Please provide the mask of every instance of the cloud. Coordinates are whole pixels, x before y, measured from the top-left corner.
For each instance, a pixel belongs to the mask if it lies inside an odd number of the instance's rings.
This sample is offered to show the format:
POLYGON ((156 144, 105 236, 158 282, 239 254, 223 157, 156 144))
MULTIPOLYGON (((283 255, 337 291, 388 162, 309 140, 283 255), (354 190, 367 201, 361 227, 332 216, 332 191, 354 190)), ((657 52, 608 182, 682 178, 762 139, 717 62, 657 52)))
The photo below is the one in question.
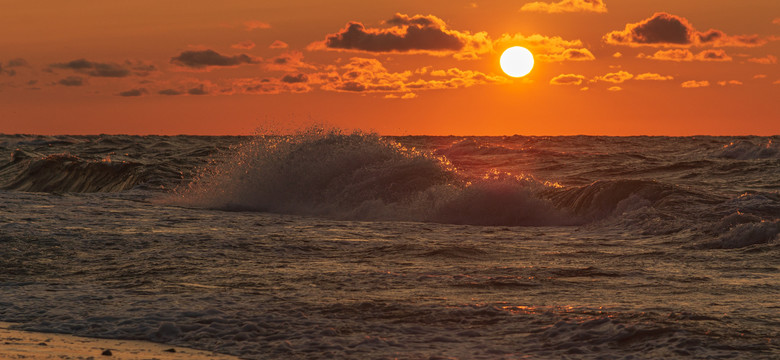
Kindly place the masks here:
POLYGON ((177 56, 171 58, 170 62, 179 66, 187 67, 195 69, 203 69, 211 67, 227 67, 238 66, 244 64, 257 64, 259 60, 248 55, 242 54, 231 56, 222 55, 212 50, 197 50, 185 51, 177 56))
POLYGON ((620 58, 624 55, 623 54, 619 52, 615 52, 612 56, 614 58, 620 58))
POLYGON ((257 45, 253 42, 248 40, 244 41, 231 45, 231 48, 247 50, 254 48, 257 45))
POLYGON ((84 79, 82 77, 74 76, 69 76, 58 81, 58 84, 66 86, 82 86, 86 83, 84 79))
POLYGON ((616 91, 621 91, 623 90, 622 87, 618 86, 613 86, 606 89, 609 91, 618 92, 616 91))
POLYGON ((410 92, 411 93, 406 93, 400 96, 395 94, 388 94, 384 96, 384 98, 389 99, 400 99, 404 100, 413 99, 418 97, 418 95, 410 92))
POLYGON ((765 74, 758 74, 753 76, 754 79, 762 79, 767 78, 767 75, 765 74))
POLYGON ((353 57, 348 63, 340 67, 330 67, 325 72, 319 73, 315 79, 310 78, 310 82, 321 83, 321 89, 329 91, 348 92, 384 92, 407 93, 422 90, 449 89, 464 88, 482 84, 501 83, 509 82, 505 77, 489 75, 476 71, 453 68, 445 70, 435 70, 415 73, 411 71, 397 72, 390 72, 376 59, 353 57))
POLYGON ((503 49, 512 46, 522 46, 527 48, 534 54, 535 60, 545 62, 576 61, 585 61, 594 60, 595 56, 586 48, 584 48, 581 40, 566 40, 557 36, 547 36, 539 34, 535 34, 528 36, 518 33, 513 35, 504 34, 493 43, 493 47, 497 49, 503 49))
POLYGON ((710 85, 709 81, 699 81, 692 80, 684 82, 680 85, 684 88, 695 88, 706 87, 710 86, 710 85))
POLYGON ((616 84, 622 83, 633 78, 633 75, 625 71, 620 71, 615 73, 609 73, 603 76, 597 78, 597 80, 608 82, 616 84))
POLYGON ((7 61, 5 66, 8 68, 18 67, 29 66, 28 61, 22 58, 15 58, 8 61, 7 61))
POLYGON ((744 84, 740 81, 736 80, 730 80, 728 81, 718 81, 717 84, 721 86, 734 85, 742 85, 744 84))
POLYGON ((312 65, 308 64, 303 61, 304 53, 297 51, 290 51, 273 58, 266 62, 265 67, 267 70, 274 71, 279 71, 292 72, 299 71, 302 69, 308 69, 313 70, 317 68, 312 65))
POLYGON ((723 31, 712 29, 705 32, 698 32, 689 21, 682 17, 659 11, 652 16, 637 23, 630 23, 626 25, 624 30, 613 31, 604 35, 603 39, 606 43, 614 45, 625 45, 634 47, 643 46, 685 47, 694 46, 713 46, 717 47, 732 46, 752 47, 764 45, 768 40, 762 39, 757 35, 746 35, 728 36, 723 31))
POLYGON ((666 76, 655 73, 642 73, 644 74, 639 74, 634 77, 635 80, 645 81, 649 80, 656 81, 663 81, 672 80, 674 79, 672 75, 666 76))
POLYGON ((100 63, 92 62, 82 58, 65 63, 52 64, 52 67, 72 70, 92 76, 97 77, 125 77, 131 74, 130 70, 118 64, 112 63, 100 63))
POLYGON ((549 80, 551 85, 581 85, 585 78, 586 77, 582 75, 570 74, 561 74, 549 80))
POLYGON ((284 42, 279 40, 276 40, 268 46, 271 49, 284 49, 289 47, 289 45, 288 44, 284 42))
POLYGON ((392 18, 384 22, 385 28, 368 28, 359 22, 349 22, 345 28, 333 34, 327 35, 325 40, 313 43, 308 46, 308 50, 358 51, 376 53, 421 53, 440 56, 451 55, 459 59, 473 59, 492 50, 491 44, 486 32, 480 32, 473 34, 467 31, 459 31, 450 29, 442 19, 432 15, 417 15, 411 16, 398 13, 392 18))
POLYGON ((147 93, 147 90, 144 88, 136 88, 138 89, 133 89, 125 91, 118 93, 119 96, 126 97, 134 97, 141 96, 147 93))
POLYGON ((158 94, 163 95, 172 96, 179 95, 183 94, 183 92, 173 89, 166 89, 158 91, 158 94))
POLYGON ((158 69, 155 65, 146 63, 141 61, 126 61, 122 64, 116 63, 102 63, 90 61, 83 58, 64 63, 51 64, 51 68, 56 68, 72 70, 82 74, 94 77, 103 77, 118 78, 127 77, 133 75, 142 76, 146 76, 158 69))
POLYGON ((705 50, 694 56, 695 59, 699 61, 718 61, 725 62, 734 60, 729 56, 728 56, 724 50, 720 49, 709 49, 705 50))
POLYGON ((249 20, 251 21, 246 21, 244 22, 244 26, 246 31, 252 31, 258 29, 270 29, 271 25, 267 23, 255 20, 249 20))
POLYGON ((693 61, 733 61, 732 57, 728 56, 724 50, 720 49, 712 49, 704 50, 694 55, 694 53, 687 49, 670 49, 666 50, 660 50, 652 55, 646 55, 641 53, 636 56, 639 58, 666 61, 686 62, 693 61))
POLYGON ((281 81, 285 83, 304 83, 308 81, 308 77, 304 74, 300 73, 296 75, 289 75, 289 74, 282 77, 281 81))
POLYGON ((285 82, 277 78, 263 78, 259 79, 251 78, 239 79, 233 81, 229 92, 235 94, 267 94, 292 93, 303 93, 311 91, 312 89, 308 82, 285 82))
POLYGON ((199 85, 193 88, 188 89, 187 92, 190 95, 206 95, 210 93, 205 89, 204 84, 199 84, 199 85))
POLYGON ((778 60, 776 56, 770 55, 766 55, 768 56, 757 58, 751 58, 747 60, 747 61, 759 64, 767 65, 776 64, 778 60))
POLYGON ((527 3, 522 6, 521 11, 526 11, 552 13, 575 12, 589 12, 606 13, 607 9, 606 4, 601 0, 564 0, 552 3, 536 2, 527 3))

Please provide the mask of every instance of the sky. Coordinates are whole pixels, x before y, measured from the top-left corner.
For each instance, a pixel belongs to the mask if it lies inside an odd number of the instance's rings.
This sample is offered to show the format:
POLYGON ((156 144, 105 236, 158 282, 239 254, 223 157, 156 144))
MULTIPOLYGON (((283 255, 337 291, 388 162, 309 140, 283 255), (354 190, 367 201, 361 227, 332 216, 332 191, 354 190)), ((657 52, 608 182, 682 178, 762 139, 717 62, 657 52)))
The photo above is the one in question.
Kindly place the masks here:
POLYGON ((2 0, 0 15, 0 133, 65 134, 164 134, 230 135, 289 132, 315 124, 387 135, 780 135, 780 0, 572 0, 514 1, 432 0, 428 1, 194 0, 2 0), (521 79, 505 75, 498 64, 502 51, 513 46, 527 47, 536 57, 532 72, 521 79))

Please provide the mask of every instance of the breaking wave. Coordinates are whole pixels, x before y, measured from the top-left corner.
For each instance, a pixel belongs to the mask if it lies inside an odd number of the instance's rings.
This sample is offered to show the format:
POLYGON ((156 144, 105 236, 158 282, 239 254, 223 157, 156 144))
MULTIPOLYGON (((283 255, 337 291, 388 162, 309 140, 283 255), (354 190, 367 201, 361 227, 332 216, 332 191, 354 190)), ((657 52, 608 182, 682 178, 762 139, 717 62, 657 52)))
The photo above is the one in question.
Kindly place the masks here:
POLYGON ((629 180, 600 181, 586 186, 566 188, 554 183, 540 181, 530 176, 511 174, 494 170, 480 178, 464 175, 450 163, 446 157, 405 147, 397 142, 372 134, 357 133, 349 134, 319 129, 293 136, 260 137, 238 148, 234 157, 223 159, 218 165, 204 169, 189 186, 178 188, 167 201, 174 204, 228 210, 256 211, 319 216, 358 220, 394 220, 423 221, 456 224, 526 226, 579 225, 607 217, 617 209, 624 210, 653 203, 680 191, 673 187, 651 181, 629 180))

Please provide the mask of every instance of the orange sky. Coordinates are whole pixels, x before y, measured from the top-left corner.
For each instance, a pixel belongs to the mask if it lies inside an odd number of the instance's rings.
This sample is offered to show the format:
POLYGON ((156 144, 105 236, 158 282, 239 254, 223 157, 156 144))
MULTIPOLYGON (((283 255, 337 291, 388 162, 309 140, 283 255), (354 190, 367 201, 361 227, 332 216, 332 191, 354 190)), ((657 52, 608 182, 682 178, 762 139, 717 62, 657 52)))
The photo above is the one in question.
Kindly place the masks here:
POLYGON ((6 0, 0 13, 0 133, 75 134, 121 133, 138 134, 250 134, 256 131, 284 131, 315 123, 388 134, 463 135, 693 135, 780 134, 780 2, 776 0, 674 0, 414 1, 372 1, 234 0, 36 1, 6 0), (497 65, 502 50, 515 45, 527 46, 536 56, 536 68, 523 79, 508 78, 497 65))

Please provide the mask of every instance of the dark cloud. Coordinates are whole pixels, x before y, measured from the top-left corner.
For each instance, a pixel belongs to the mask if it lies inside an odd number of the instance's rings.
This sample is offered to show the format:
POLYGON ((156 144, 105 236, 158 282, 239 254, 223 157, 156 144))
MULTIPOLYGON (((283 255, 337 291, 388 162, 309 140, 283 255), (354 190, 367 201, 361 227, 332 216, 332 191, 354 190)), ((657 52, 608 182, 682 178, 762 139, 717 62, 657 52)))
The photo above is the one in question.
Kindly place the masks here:
POLYGON ((209 67, 227 67, 236 66, 244 64, 255 64, 260 61, 246 54, 242 54, 231 56, 222 55, 212 50, 200 50, 198 51, 185 51, 177 56, 171 58, 171 63, 181 66, 198 69, 201 69, 209 67))
POLYGON ((19 67, 28 66, 28 62, 22 58, 15 58, 8 61, 4 65, 0 61, 0 74, 5 74, 9 76, 14 76, 18 73, 12 68, 19 67))
POLYGON ((609 44, 635 46, 678 46, 682 47, 695 46, 743 46, 747 47, 760 46, 766 43, 766 39, 762 39, 757 35, 745 35, 729 36, 719 30, 711 29, 705 32, 698 32, 689 21, 682 17, 659 11, 652 16, 637 23, 630 23, 626 25, 624 30, 613 31, 603 36, 603 40, 609 44))
POLYGON ((81 77, 75 76, 69 76, 58 81, 59 85, 70 86, 82 86, 85 84, 85 80, 81 77))
POLYGON ((444 21, 432 15, 418 15, 410 16, 399 13, 385 23, 390 28, 368 28, 359 22, 349 22, 344 29, 336 33, 327 35, 325 40, 311 44, 308 49, 350 50, 383 53, 426 53, 436 55, 453 55, 459 58, 472 58, 479 54, 489 52, 492 45, 484 32, 474 34, 449 29, 444 21))
POLYGON ((10 60, 6 63, 6 67, 10 68, 15 67, 28 66, 28 62, 25 59, 21 58, 15 58, 10 60))
POLYGON ((132 71, 122 65, 114 63, 102 63, 92 62, 82 58, 65 63, 52 64, 52 67, 72 70, 95 77, 111 77, 118 78, 130 76, 132 71))
POLYGON ((193 95, 207 95, 208 93, 207 89, 206 91, 203 84, 200 84, 199 86, 192 88, 188 89, 187 92, 188 94, 193 95))
POLYGON ((146 63, 139 61, 126 61, 122 64, 114 63, 106 63, 94 62, 83 58, 64 63, 51 64, 51 68, 67 69, 75 71, 79 73, 94 77, 102 77, 121 78, 133 75, 141 76, 145 76, 158 69, 155 65, 146 63))
POLYGON ((280 55, 272 59, 265 64, 265 68, 271 71, 275 71, 296 72, 305 69, 313 70, 317 67, 303 62, 303 53, 298 51, 291 51, 280 55))
POLYGON ((308 77, 304 74, 300 73, 294 76, 289 74, 284 76, 281 80, 282 82, 287 83, 304 83, 308 81, 308 77))
POLYGON ((127 97, 134 97, 141 96, 147 93, 147 90, 144 88, 136 88, 138 89, 133 89, 121 92, 117 95, 127 97))
POLYGON ((173 89, 165 89, 159 91, 158 94, 163 95, 170 95, 168 96, 181 95, 182 93, 183 92, 173 89))

